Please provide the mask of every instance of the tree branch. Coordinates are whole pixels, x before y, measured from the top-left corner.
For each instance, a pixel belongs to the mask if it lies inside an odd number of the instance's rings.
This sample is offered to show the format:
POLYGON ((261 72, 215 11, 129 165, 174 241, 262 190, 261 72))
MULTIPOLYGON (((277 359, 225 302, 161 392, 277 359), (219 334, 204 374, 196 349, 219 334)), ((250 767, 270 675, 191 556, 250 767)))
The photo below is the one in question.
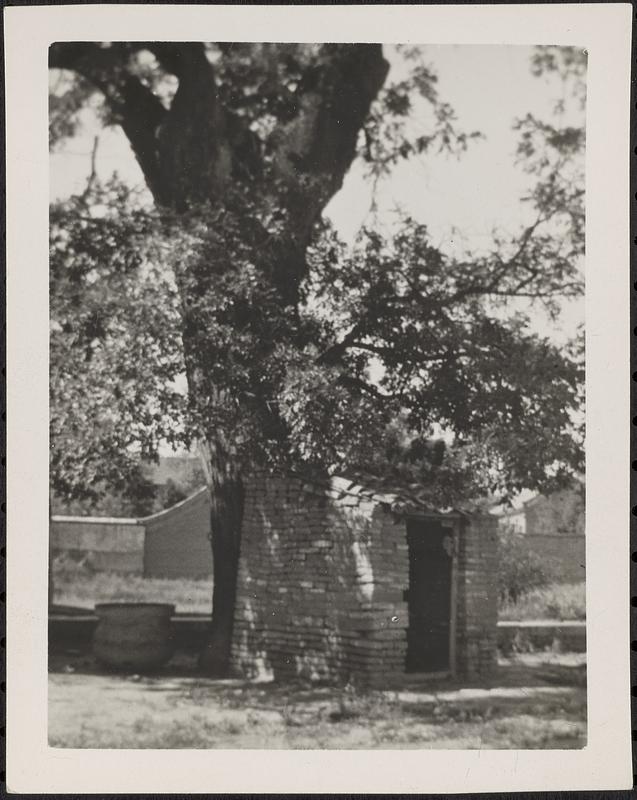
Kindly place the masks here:
POLYGON ((315 66, 310 68, 298 92, 299 111, 292 121, 276 128, 270 139, 276 154, 274 162, 275 171, 286 187, 286 206, 296 229, 296 237, 300 244, 306 244, 316 218, 333 195, 341 188, 344 177, 355 156, 358 135, 369 112, 370 107, 385 79, 389 66, 383 57, 381 44, 329 44, 322 47, 315 66))
POLYGON ((91 164, 89 176, 87 180, 86 186, 81 196, 83 200, 87 199, 97 178, 96 161, 100 138, 98 134, 94 139, 93 148, 92 148, 90 165, 91 164))
POLYGON ((348 374, 342 373, 339 377, 337 382, 344 386, 357 390, 375 399, 388 400, 394 400, 398 399, 403 395, 395 394, 388 394, 381 391, 378 386, 368 383, 361 378, 348 374))
POLYGON ((120 123, 129 140, 151 190, 156 196, 161 184, 160 166, 156 149, 156 133, 168 113, 158 98, 129 70, 129 60, 132 54, 145 47, 143 43, 113 43, 106 45, 85 42, 53 43, 49 50, 49 67, 74 71, 81 75, 103 93, 116 118, 120 123))
POLYGON ((333 364, 338 363, 341 355, 346 351, 349 346, 362 332, 367 320, 361 319, 347 332, 341 341, 333 344, 320 354, 316 360, 316 364, 333 364))

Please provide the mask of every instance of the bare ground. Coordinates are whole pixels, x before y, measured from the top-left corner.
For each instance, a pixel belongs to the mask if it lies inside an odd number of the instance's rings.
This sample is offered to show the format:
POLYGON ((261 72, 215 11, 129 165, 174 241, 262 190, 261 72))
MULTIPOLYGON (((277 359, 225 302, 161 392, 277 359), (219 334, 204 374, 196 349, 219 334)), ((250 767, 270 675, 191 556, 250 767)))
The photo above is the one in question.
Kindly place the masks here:
POLYGON ((378 749, 409 748, 465 749, 563 749, 580 748, 586 744, 586 700, 584 660, 580 654, 533 654, 502 660, 497 677, 488 684, 466 686, 418 680, 407 681, 400 689, 366 691, 294 684, 252 684, 238 680, 219 681, 193 677, 191 660, 184 654, 157 676, 111 675, 99 671, 89 654, 55 653, 50 660, 49 703, 49 742, 52 747, 95 748, 189 748, 378 749))

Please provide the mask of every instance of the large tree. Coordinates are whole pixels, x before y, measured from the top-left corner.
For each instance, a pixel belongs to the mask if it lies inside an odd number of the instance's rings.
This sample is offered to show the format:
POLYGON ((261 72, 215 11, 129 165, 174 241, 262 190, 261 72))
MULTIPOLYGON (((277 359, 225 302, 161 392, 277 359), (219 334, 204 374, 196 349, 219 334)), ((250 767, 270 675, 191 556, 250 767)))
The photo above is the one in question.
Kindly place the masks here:
MULTIPOLYGON (((437 98, 434 75, 410 50, 404 55, 414 63, 409 78, 384 87, 388 69, 380 45, 310 45, 145 43, 64 43, 51 46, 50 66, 80 76, 67 93, 57 96, 52 109, 52 135, 68 132, 80 102, 95 90, 102 94, 109 122, 119 124, 127 135, 157 208, 142 221, 111 202, 106 213, 87 215, 77 206, 64 212, 78 223, 52 247, 62 271, 99 293, 132 272, 122 253, 142 253, 149 240, 160 252, 139 256, 132 269, 143 273, 151 262, 171 271, 177 290, 177 305, 148 304, 148 296, 124 293, 136 308, 163 308, 169 320, 178 319, 179 335, 151 314, 141 314, 147 351, 130 358, 138 339, 117 336, 128 363, 165 364, 163 379, 172 378, 182 353, 189 391, 184 431, 199 440, 212 499, 214 584, 212 638, 202 663, 215 674, 226 671, 231 638, 243 500, 242 473, 254 466, 325 468, 375 466, 431 482, 432 494, 448 502, 457 492, 542 486, 565 479, 582 461, 573 422, 581 381, 581 354, 563 350, 529 331, 524 312, 503 313, 503 303, 522 298, 540 300, 555 314, 557 298, 582 292, 578 270, 583 248, 582 189, 568 171, 584 142, 578 130, 547 127, 531 117, 520 121, 522 154, 537 183, 527 201, 534 215, 517 235, 495 238, 491 251, 458 259, 433 246, 425 226, 407 217, 391 236, 363 230, 354 248, 346 249, 321 216, 357 156, 365 160, 373 177, 382 176, 396 160, 436 148, 464 148, 469 137, 455 130, 451 110, 437 98), (427 457, 426 440, 436 422, 455 434, 455 445, 445 458, 427 457), (431 128, 411 136, 405 123, 416 94, 431 106, 431 128), (162 362, 159 352, 170 354, 179 339, 179 354, 162 362)), ((154 373, 142 372, 146 412, 149 397, 159 397, 160 414, 146 418, 145 435, 158 437, 171 406, 154 373)), ((105 334, 84 331, 82 341, 99 341, 105 334)), ((109 369, 104 355, 95 362, 109 369)))

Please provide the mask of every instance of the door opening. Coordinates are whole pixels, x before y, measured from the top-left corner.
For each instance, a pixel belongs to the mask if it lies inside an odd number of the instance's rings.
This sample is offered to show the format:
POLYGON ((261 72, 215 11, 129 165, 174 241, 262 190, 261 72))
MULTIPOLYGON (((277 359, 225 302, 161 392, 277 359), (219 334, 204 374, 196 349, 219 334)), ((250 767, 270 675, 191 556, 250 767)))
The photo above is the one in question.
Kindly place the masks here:
POLYGON ((406 672, 442 672, 451 670, 452 601, 453 549, 449 545, 450 531, 434 520, 409 520, 407 524, 407 538, 409 557, 408 616, 406 672))

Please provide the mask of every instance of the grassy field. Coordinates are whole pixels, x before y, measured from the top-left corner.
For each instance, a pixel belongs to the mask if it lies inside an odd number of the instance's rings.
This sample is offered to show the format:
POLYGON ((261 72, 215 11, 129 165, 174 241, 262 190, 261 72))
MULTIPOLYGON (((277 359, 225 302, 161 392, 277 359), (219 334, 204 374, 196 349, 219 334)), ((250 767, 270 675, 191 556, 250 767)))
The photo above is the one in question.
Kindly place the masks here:
POLYGON ((522 596, 516 604, 506 603, 502 604, 499 610, 499 619, 504 620, 522 621, 527 620, 557 620, 566 621, 586 619, 585 598, 585 583, 576 584, 552 584, 546 587, 535 589, 522 596))
MULTIPOLYGON (((97 748, 240 748, 341 749, 378 748, 472 749, 476 748, 565 749, 584 747, 586 740, 585 654, 523 653, 504 660, 493 684, 475 688, 427 685, 403 691, 360 692, 298 685, 252 685, 239 681, 213 681, 196 677, 194 663, 171 663, 171 672, 153 677, 104 674, 89 652, 82 655, 74 651, 49 655, 49 742, 52 747, 97 748), (550 664, 551 659, 563 660, 558 664, 550 664)), ((55 603, 90 608, 97 602, 136 600, 173 602, 181 613, 211 613, 211 580, 161 580, 94 572, 60 561, 54 565, 55 603)), ((502 608, 504 619, 582 618, 584 613, 584 586, 554 586, 530 593, 516 605, 502 608)), ((182 659, 196 659, 196 655, 181 654, 182 659)))
MULTIPOLYGON (((238 680, 217 681, 174 675, 151 677, 98 674, 85 666, 59 662, 49 677, 49 742, 52 747, 95 748, 194 748, 385 749, 574 749, 586 745, 586 689, 574 678, 580 667, 552 662, 553 683, 542 682, 542 669, 547 667, 536 656, 522 657, 502 663, 498 674, 488 688, 425 684, 400 690, 360 691, 290 683, 251 684, 238 680)), ((560 656, 566 662, 573 656, 560 656)))
POLYGON ((212 579, 191 580, 187 579, 146 579, 140 576, 93 572, 82 566, 63 559, 57 559, 53 564, 54 587, 54 604, 92 609, 96 603, 107 602, 134 601, 174 603, 178 612, 185 613, 211 613, 212 603, 212 579))

